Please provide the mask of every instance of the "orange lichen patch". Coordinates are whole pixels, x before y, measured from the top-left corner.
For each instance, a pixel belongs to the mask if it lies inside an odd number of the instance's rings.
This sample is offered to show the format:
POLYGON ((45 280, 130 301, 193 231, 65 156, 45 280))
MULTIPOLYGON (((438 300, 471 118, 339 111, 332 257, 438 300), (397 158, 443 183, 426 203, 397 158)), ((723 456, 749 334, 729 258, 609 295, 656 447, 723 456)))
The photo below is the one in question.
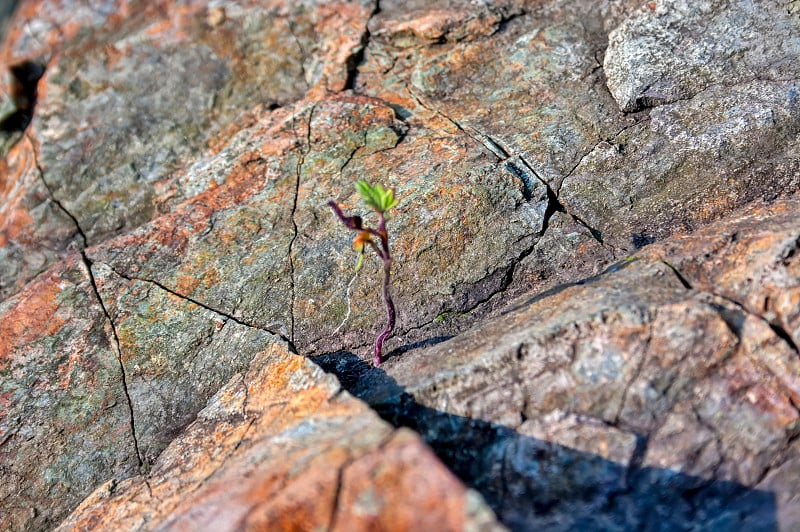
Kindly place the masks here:
POLYGON ((356 460, 344 470, 336 520, 330 529, 343 531, 360 530, 424 530, 457 531, 464 530, 465 502, 466 489, 417 437, 407 430, 400 430, 378 451, 370 453, 356 460), (396 504, 395 493, 403 493, 403 505, 396 504), (388 462, 393 467, 385 467, 388 462), (415 508, 412 513, 407 508, 415 508))
POLYGON ((359 3, 345 3, 337 2, 319 6, 314 31, 321 35, 325 35, 323 53, 325 58, 321 80, 316 86, 311 88, 309 92, 312 97, 323 97, 325 92, 338 92, 344 89, 347 79, 347 62, 356 48, 362 45, 361 38, 369 17, 369 8, 359 3))
POLYGON ((447 36, 452 31, 456 30, 465 37, 472 37, 491 34, 495 31, 500 19, 499 15, 495 14, 483 17, 475 17, 471 10, 443 9, 436 9, 412 13, 396 21, 392 21, 385 26, 382 33, 397 34, 410 33, 420 39, 431 42, 439 41, 447 36))
POLYGON ((62 276, 65 271, 76 267, 77 259, 73 257, 64 262, 56 265, 33 281, 19 294, 12 299, 12 304, 0 321, 0 367, 6 367, 10 357, 16 349, 58 332, 66 322, 58 312, 59 306, 59 297, 64 288, 64 283, 69 283, 62 276))
MULTIPOLYGON (((193 290, 198 286, 201 286, 207 289, 220 284, 223 280, 218 269, 210 267, 207 263, 196 260, 195 263, 198 268, 198 272, 199 280, 197 284, 195 284, 193 290), (204 269, 199 270, 200 266, 204 269)), ((180 279, 177 284, 177 291, 182 294, 187 294, 192 292, 182 292, 180 288, 180 279)))
POLYGON ((206 529, 313 530, 319 528, 342 530, 406 529, 411 530, 464 530, 466 490, 411 431, 394 432, 363 404, 339 392, 338 384, 302 357, 289 354, 283 344, 276 344, 256 356, 247 375, 234 377, 209 404, 193 423, 162 453, 147 479, 139 477, 120 482, 112 494, 108 485, 99 487, 61 526, 63 530, 86 530, 96 526, 118 529, 139 526, 185 530, 206 529), (402 497, 420 511, 408 512, 405 505, 395 504, 402 497))
POLYGON ((698 219, 703 222, 707 222, 715 220, 719 218, 720 213, 730 212, 735 205, 735 198, 727 195, 711 195, 703 196, 702 201, 698 202, 697 207, 698 219))
MULTIPOLYGON (((21 2, 9 26, 1 57, 7 62, 12 63, 58 53, 68 42, 80 36, 90 34, 86 30, 102 26, 106 31, 117 27, 132 17, 131 3, 127 0, 117 0, 114 5, 102 10, 91 9, 84 4, 76 7, 74 3, 61 0, 33 0, 25 2, 21 2), (35 28, 35 38, 31 39, 32 27, 35 28), (27 46, 22 48, 22 42, 27 46)), ((157 5, 165 3, 164 0, 148 2, 143 12, 151 15, 157 5)), ((137 13, 142 14, 142 8, 137 4, 137 13)))
POLYGON ((10 240, 19 240, 36 229, 32 226, 34 221, 24 204, 27 197, 34 187, 37 179, 34 148, 27 135, 14 145, 4 160, 0 162, 0 197, 4 198, 0 208, 0 246, 4 245, 10 240))

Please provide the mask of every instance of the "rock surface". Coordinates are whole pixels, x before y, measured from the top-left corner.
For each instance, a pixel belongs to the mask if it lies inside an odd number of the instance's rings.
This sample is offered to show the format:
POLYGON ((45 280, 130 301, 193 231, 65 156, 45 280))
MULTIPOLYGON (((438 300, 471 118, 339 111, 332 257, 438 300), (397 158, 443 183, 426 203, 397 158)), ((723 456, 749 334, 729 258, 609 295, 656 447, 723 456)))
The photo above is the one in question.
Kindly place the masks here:
POLYGON ((0 304, 0 406, 0 498, 3 510, 3 527, 11 530, 52 528, 67 509, 73 507, 98 484, 113 476, 125 477, 135 474, 139 463, 130 415, 130 408, 118 350, 111 331, 112 326, 96 296, 88 269, 78 256, 73 254, 28 285, 22 292, 0 304))
POLYGON ((698 233, 652 245, 600 276, 519 302, 505 313, 446 342, 389 359, 380 369, 366 369, 351 358, 321 357, 322 365, 339 373, 351 390, 396 424, 414 427, 461 476, 485 495, 503 522, 516 529, 537 528, 552 530, 605 529, 774 529, 791 530, 798 527, 796 479, 800 478, 796 457, 800 449, 800 357, 795 339, 800 283, 800 200, 758 207, 698 233))
MULTIPOLYGON (((800 519, 796 493, 799 319, 797 190, 800 185, 799 8, 780 1, 523 1, 252 1, 26 0, 11 21, 0 55, 0 395, 0 504, 11 529, 52 528, 99 484, 128 485, 119 498, 138 505, 159 477, 171 502, 147 523, 170 522, 166 513, 202 503, 170 490, 177 450, 214 454, 213 443, 193 440, 208 430, 239 430, 273 411, 260 409, 234 421, 220 403, 279 343, 320 362, 391 422, 416 429, 459 478, 480 491, 504 523, 514 529, 640 527, 735 529, 761 523, 790 530, 800 519), (389 220, 398 321, 385 371, 364 372, 373 337, 383 326, 378 262, 372 257, 355 277, 351 237, 326 206, 331 199, 363 215, 352 184, 361 177, 395 189, 401 202, 389 220)), ((406 431, 400 431, 386 483, 409 456, 426 456, 436 483, 467 494, 406 431)), ((276 435, 261 424, 264 438, 220 461, 220 483, 246 469, 246 452, 272 454, 276 435)), ((330 527, 331 484, 324 497, 300 498, 315 522, 330 527)), ((381 454, 365 443, 354 479, 382 470, 381 454)), ((396 523, 416 523, 414 504, 380 507, 396 523)), ((309 385, 335 388, 323 374, 302 366, 309 385)), ((340 515, 361 507, 353 494, 340 491, 340 515)), ((293 484, 304 496, 317 486, 313 466, 306 481, 293 484)), ((291 447, 301 454, 314 445, 301 433, 291 447)), ((321 441, 343 431, 337 424, 319 433, 321 441)), ((366 432, 391 430, 372 419, 366 432)), ((262 517, 283 507, 277 498, 262 517)), ((252 484, 243 494, 274 487, 252 484)))
POLYGON ((502 530, 476 493, 468 491, 436 458, 420 438, 407 429, 393 429, 368 408, 341 389, 336 378, 325 374, 303 357, 288 353, 285 344, 275 343, 256 355, 248 370, 234 377, 216 393, 196 419, 161 455, 147 476, 138 476, 119 482, 109 481, 89 496, 58 530, 149 530, 153 529, 216 530, 268 529, 291 530, 502 530))

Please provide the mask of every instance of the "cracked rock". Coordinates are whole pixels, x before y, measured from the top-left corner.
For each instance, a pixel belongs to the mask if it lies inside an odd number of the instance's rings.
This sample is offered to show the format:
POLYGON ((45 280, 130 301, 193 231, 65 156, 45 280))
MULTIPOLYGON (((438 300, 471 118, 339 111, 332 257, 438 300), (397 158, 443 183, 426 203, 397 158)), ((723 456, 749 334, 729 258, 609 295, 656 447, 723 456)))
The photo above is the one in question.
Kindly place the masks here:
POLYGON ((321 357, 323 366, 342 375, 346 385, 393 423, 414 428, 461 478, 481 491, 503 522, 515 529, 534 525, 559 530, 651 527, 656 525, 682 529, 709 525, 704 516, 713 510, 715 526, 741 528, 767 520, 792 529, 794 487, 788 487, 783 470, 781 493, 763 491, 760 484, 775 464, 786 463, 797 450, 800 395, 800 361, 794 348, 764 317, 725 295, 737 287, 742 301, 761 301, 774 279, 785 293, 793 293, 800 283, 792 258, 797 236, 797 200, 750 209, 699 234, 671 239, 623 262, 602 275, 519 301, 510 310, 450 340, 388 358, 379 370, 368 370, 354 360, 321 357), (753 284, 739 284, 738 280, 753 279, 753 284))
POLYGON ((71 523, 119 523, 119 528, 217 525, 216 516, 235 528, 267 522, 297 527, 451 529, 497 526, 470 488, 479 492, 505 526, 515 530, 797 529, 800 302, 798 287, 800 112, 797 1, 467 0, 250 1, 22 0, 0 52, 0 104, 0 298, 0 505, 14 530, 51 529, 98 485, 71 523), (356 276, 352 237, 326 205, 334 199, 346 212, 369 217, 353 186, 359 178, 394 189, 400 202, 388 219, 397 323, 380 370, 367 365, 370 347, 385 318, 380 298, 381 264, 370 254, 356 276), (412 432, 390 428, 302 357, 312 357, 393 425, 417 431, 437 457, 412 432))
POLYGON ((53 200, 45 184, 41 179, 36 163, 36 154, 30 141, 24 137, 13 146, 0 165, 0 184, 3 200, 0 204, 0 302, 18 292, 32 279, 46 270, 53 263, 72 252, 81 245, 82 239, 71 218, 53 200))
POLYGON ((276 337, 262 330, 243 325, 172 294, 149 282, 125 279, 115 274, 106 264, 95 263, 92 267, 99 293, 114 323, 121 353, 141 457, 149 465, 184 427, 192 421, 208 399, 233 375, 246 369, 255 354, 276 341, 276 337))
POLYGON ((138 459, 127 400, 111 328, 93 290, 90 276, 79 256, 73 253, 38 277, 19 293, 0 304, 0 465, 0 499, 4 512, 3 524, 13 530, 50 529, 99 484, 111 478, 124 478, 137 473, 138 459))
POLYGON ((408 429, 393 429, 361 403, 339 388, 337 381, 300 356, 289 354, 284 345, 274 344, 255 356, 248 369, 234 377, 214 395, 195 421, 163 452, 149 474, 98 487, 60 526, 59 530, 98 528, 106 530, 176 528, 235 530, 257 528, 351 530, 502 530, 477 494, 465 488, 435 457, 423 442, 408 429), (402 510, 406 504, 416 509, 413 513, 402 510))

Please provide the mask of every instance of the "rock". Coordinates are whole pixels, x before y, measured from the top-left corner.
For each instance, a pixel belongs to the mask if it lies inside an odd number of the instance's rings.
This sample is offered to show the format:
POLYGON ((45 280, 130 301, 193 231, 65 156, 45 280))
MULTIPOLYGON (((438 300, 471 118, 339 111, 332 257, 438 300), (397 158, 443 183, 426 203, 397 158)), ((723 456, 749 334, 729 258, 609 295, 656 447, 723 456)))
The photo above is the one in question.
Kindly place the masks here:
MULTIPOLYGON (((410 123, 437 120, 485 145, 501 160, 511 156, 522 157, 535 175, 549 186, 559 207, 587 228, 619 259, 650 242, 698 227, 758 198, 773 199, 798 189, 797 66, 788 59, 797 55, 794 37, 784 40, 783 35, 796 35, 797 18, 772 1, 763 5, 671 2, 646 4, 587 2, 567 7, 553 3, 529 7, 501 22, 496 33, 456 42, 448 41, 409 52, 404 37, 391 31, 405 20, 403 13, 380 11, 370 24, 372 39, 355 85, 366 94, 381 97, 401 108, 410 123), (636 94, 647 84, 658 85, 659 94, 673 91, 676 96, 657 99, 659 107, 636 112, 619 93, 627 82, 636 94), (598 14, 588 22, 586 12, 598 14), (720 32, 704 30, 706 24, 720 32)), ((591 262, 605 260, 603 252, 586 256, 591 262)), ((414 11, 415 20, 426 20, 420 12, 414 11)), ((522 275, 512 285, 529 279, 522 275)))
POLYGON ((800 274, 798 218, 794 202, 780 202, 767 206, 754 207, 738 219, 716 223, 700 233, 684 237, 677 237, 649 247, 642 254, 664 260, 680 271, 684 281, 695 289, 716 294, 763 318, 778 335, 796 348, 800 343, 800 295, 797 284, 800 274))
POLYGON ((110 323, 97 299, 88 270, 78 256, 72 254, 41 275, 18 294, 0 304, 0 475, 0 499, 4 511, 3 526, 15 530, 51 528, 99 484, 111 478, 123 478, 136 474, 138 462, 123 374, 110 323))
POLYGON ((372 8, 372 3, 324 3, 315 10, 276 1, 267 7, 229 4, 223 21, 209 26, 205 4, 150 6, 127 19, 125 15, 138 9, 124 2, 114 10, 95 10, 85 6, 70 14, 67 27, 57 24, 64 5, 47 1, 27 3, 18 14, 0 69, 48 64, 40 85, 34 123, 26 134, 33 140, 38 166, 54 200, 71 213, 90 245, 139 226, 185 198, 169 185, 200 154, 216 151, 230 129, 252 120, 247 113, 264 114, 271 107, 283 105, 309 94, 342 89, 348 82, 350 57, 360 49, 362 32, 372 8))
POLYGON ((275 344, 257 354, 247 371, 236 376, 217 392, 195 421, 161 455, 149 474, 102 485, 60 526, 59 530, 179 529, 234 530, 245 528, 355 530, 502 530, 476 494, 466 489, 410 430, 392 428, 338 386, 338 382, 301 357, 288 353, 285 346, 275 344))
MULTIPOLYGON (((231 492, 265 501, 255 515, 320 524, 338 526, 440 528, 420 521, 440 488, 456 497, 431 509, 447 526, 463 524, 471 496, 407 431, 393 431, 311 366, 285 351, 315 358, 391 422, 418 431, 453 473, 484 497, 512 529, 752 529, 797 523, 798 340, 797 195, 800 173, 796 8, 772 2, 499 1, 224 2, 29 0, 20 5, 0 51, 0 337, 3 409, 0 418, 0 499, 16 529, 52 528, 99 484, 114 480, 85 503, 89 522, 104 522, 101 499, 156 506, 147 487, 161 486, 165 506, 151 515, 153 526, 203 521, 203 501, 231 492), (352 185, 359 178, 393 188, 401 201, 388 220, 394 262, 391 288, 399 311, 384 373, 362 363, 385 319, 380 299, 380 264, 371 254, 357 276, 351 234, 326 206, 333 199, 349 213, 366 214, 352 185), (323 395, 290 397, 301 405, 291 413, 237 406, 241 389, 257 389, 256 372, 274 362, 323 395), (316 452, 334 466, 302 461, 285 491, 250 474, 249 456, 270 456, 267 470, 283 476, 282 444, 297 457, 316 452), (391 490, 392 505, 360 490, 371 476, 391 490), (431 498, 411 463, 436 473, 431 498), (291 415, 291 435, 266 424, 291 415), (357 413, 324 424, 338 407, 357 413), (264 439, 239 438, 256 429, 264 439)), ((136 519, 136 506, 119 506, 121 518, 136 519)), ((240 525, 236 506, 218 510, 240 525)))
POLYGON ((36 154, 30 141, 25 136, 13 146, 0 165, 0 186, 4 199, 0 206, 0 301, 18 292, 33 278, 44 271, 54 262, 79 248, 82 243, 81 237, 72 220, 51 197, 36 165, 36 154))
POLYGON ((741 1, 736 2, 668 0, 649 3, 611 32, 604 62, 609 89, 623 111, 628 112, 691 98, 713 86, 731 86, 756 79, 765 80, 796 79, 800 73, 795 59, 800 52, 799 21, 783 4, 771 1, 752 3, 741 1), (780 42, 781 46, 770 46, 770 42, 780 42))
POLYGON ((512 309, 450 340, 390 358, 377 370, 364 370, 348 358, 322 357, 320 363, 343 376, 346 386, 396 424, 413 427, 464 480, 482 492, 503 522, 513 528, 604 529, 716 527, 735 530, 769 522, 791 529, 798 526, 794 485, 788 478, 800 478, 792 460, 798 450, 800 371, 796 342, 781 324, 787 317, 766 314, 761 304, 769 293, 795 294, 800 282, 794 259, 800 234, 800 202, 796 199, 751 209, 696 234, 670 239, 642 251, 603 275, 518 302, 512 309))
POLYGON ((517 159, 498 165, 490 160, 485 150, 427 129, 409 130, 383 101, 361 97, 339 95, 276 111, 233 138, 221 152, 197 164, 175 187, 196 191, 192 197, 169 213, 130 233, 87 250, 90 259, 106 263, 127 277, 154 281, 230 316, 286 336, 306 354, 354 345, 383 325, 377 262, 370 262, 353 287, 350 302, 344 297, 357 256, 350 250, 351 234, 336 222, 327 202, 333 197, 348 210, 358 208, 353 183, 360 175, 396 188, 402 204, 389 222, 396 263, 394 287, 398 299, 406 301, 400 312, 400 332, 431 324, 439 314, 471 310, 501 288, 512 262, 537 240, 544 230, 549 202, 546 189, 517 159), (443 150, 452 154, 451 164, 431 169, 424 162, 443 150))
POLYGON ((597 230, 605 242, 622 250, 631 251, 675 232, 680 232, 717 219, 720 215, 746 203, 759 199, 769 200, 797 191, 800 147, 797 142, 799 100, 795 97, 800 87, 796 81, 752 81, 729 87, 722 86, 710 88, 691 99, 657 107, 650 112, 650 120, 623 132, 612 141, 598 144, 563 183, 560 196, 567 208, 597 230))
POLYGON ((106 264, 98 263, 91 267, 99 293, 113 322, 125 372, 127 394, 130 400, 140 456, 145 465, 151 464, 181 429, 191 422, 209 398, 234 374, 245 371, 255 354, 276 341, 273 335, 202 307, 197 304, 177 296, 150 282, 124 278, 116 274, 106 264))

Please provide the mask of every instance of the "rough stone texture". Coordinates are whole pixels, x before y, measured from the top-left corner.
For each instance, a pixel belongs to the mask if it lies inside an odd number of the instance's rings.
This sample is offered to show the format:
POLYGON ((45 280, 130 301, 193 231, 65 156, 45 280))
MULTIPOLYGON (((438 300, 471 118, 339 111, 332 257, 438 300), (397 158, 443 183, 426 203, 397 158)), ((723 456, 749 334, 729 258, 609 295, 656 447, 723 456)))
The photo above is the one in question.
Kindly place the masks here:
POLYGON ((645 5, 610 34, 604 64, 609 89, 623 111, 628 112, 691 98, 712 86, 728 86, 751 80, 765 80, 796 79, 800 71, 796 58, 800 51, 800 21, 784 2, 769 1, 749 2, 665 0, 645 5), (780 46, 771 46, 775 36, 780 36, 780 46))
POLYGON ((800 294, 797 281, 800 277, 800 264, 797 222, 792 211, 795 205, 791 202, 780 202, 765 208, 759 208, 747 213, 740 219, 714 225, 712 230, 686 237, 678 237, 648 248, 644 256, 662 258, 680 271, 684 281, 696 289, 712 293, 740 305, 750 313, 760 316, 786 341, 796 350, 800 342, 800 294))
MULTIPOLYGON (((372 9, 372 3, 326 3, 322 5, 273 2, 266 5, 230 2, 223 8, 209 8, 204 1, 179 6, 160 2, 142 9, 136 4, 83 5, 73 11, 68 2, 45 1, 25 3, 5 46, 0 68, 13 70, 18 65, 48 65, 39 84, 34 121, 27 133, 37 152, 37 165, 53 197, 74 217, 89 243, 135 228, 184 198, 169 183, 203 153, 213 153, 235 129, 269 108, 297 100, 304 95, 342 90, 348 81, 348 60, 361 46, 361 31, 372 9), (66 27, 55 22, 68 18, 66 27)), ((25 283, 31 276, 19 275, 20 282, 25 283)))
POLYGON ((82 242, 73 222, 52 198, 40 177, 40 172, 36 165, 36 156, 31 143, 27 138, 23 138, 13 146, 0 165, 0 189, 2 189, 3 201, 0 205, 0 301, 21 290, 28 281, 45 270, 51 264, 71 250, 75 251, 82 242))
POLYGON ((152 283, 125 279, 115 274, 105 264, 97 263, 92 268, 98 291, 114 324, 126 377, 126 387, 131 402, 139 452, 144 463, 150 465, 182 428, 192 421, 208 399, 234 374, 245 370, 255 354, 277 340, 274 336, 262 330, 250 327, 172 294, 152 283))
POLYGON ((670 2, 642 3, 588 2, 573 3, 530 3, 501 17, 489 39, 482 30, 459 39, 439 38, 437 46, 420 46, 428 27, 446 24, 453 17, 433 6, 411 18, 402 9, 385 8, 370 21, 372 39, 356 86, 365 93, 382 97, 410 115, 409 121, 435 116, 487 146, 501 161, 513 155, 523 158, 533 174, 549 185, 561 208, 585 225, 620 258, 645 244, 714 219, 755 198, 772 198, 798 189, 798 110, 797 61, 797 13, 776 2, 736 3, 670 2), (638 77, 666 85, 703 84, 698 90, 683 89, 673 103, 633 114, 619 111, 627 105, 616 92, 617 83, 637 84, 638 77), (617 71, 629 67, 627 78, 617 71), (680 68, 671 69, 672 62, 680 62, 680 68), (695 77, 698 63, 703 71, 695 77))
MULTIPOLYGON (((375 372, 357 386, 389 420, 418 429, 459 476, 478 488, 511 528, 561 527, 752 528, 752 522, 791 528, 800 516, 795 499, 799 314, 796 201, 800 172, 797 2, 469 1, 251 1, 27 0, 11 22, 0 58, 0 306, 31 327, 6 319, 0 343, 18 368, 0 384, 42 433, 28 440, 6 427, 0 450, 26 457, 27 470, 9 454, 2 458, 3 507, 14 507, 13 528, 50 527, 103 479, 133 475, 139 459, 149 468, 217 390, 270 344, 285 342, 351 381, 383 323, 378 262, 372 256, 355 279, 351 238, 325 204, 334 199, 350 212, 361 209, 352 183, 361 177, 394 188, 402 201, 389 220, 398 326, 387 344, 391 382, 374 382, 375 372), (52 337, 37 308, 38 292, 73 290, 86 295, 80 304, 69 296, 57 307, 67 327, 36 356, 66 357, 88 342, 87 364, 101 352, 117 358, 116 385, 90 391, 105 398, 124 392, 126 408, 110 416, 108 428, 124 419, 123 433, 76 418, 67 438, 61 430, 58 401, 37 403, 39 388, 96 400, 79 389, 64 388, 52 369, 31 390, 26 376, 39 375, 28 338, 52 337), (105 457, 88 469, 53 466, 80 462, 92 452, 105 457), (603 276, 572 285, 655 243, 603 276), (108 349, 86 340, 87 331, 102 331, 108 349), (69 497, 49 496, 62 486, 75 473, 69 497), (517 296, 533 302, 509 313, 508 305, 517 296), (715 229, 686 233, 734 215, 715 229), (720 510, 739 504, 740 514, 720 510)), ((398 521, 414 511, 398 505, 398 521)))
POLYGON ((583 529, 773 529, 792 530, 798 527, 797 490, 800 423, 800 363, 796 343, 784 327, 796 326, 797 303, 791 304, 800 285, 796 254, 800 246, 800 200, 759 207, 697 234, 670 239, 628 259, 601 276, 520 302, 502 315, 448 341, 389 359, 379 370, 366 370, 351 358, 321 357, 324 366, 338 372, 349 387, 396 424, 414 427, 461 476, 483 494, 510 528, 583 529))
POLYGON ((73 507, 97 485, 111 477, 124 478, 136 473, 138 460, 130 422, 130 411, 111 325, 95 295, 89 273, 80 258, 72 254, 56 268, 48 270, 18 294, 0 304, 0 456, 0 500, 3 528, 12 530, 53 528, 67 508, 73 507))
POLYGON ((334 377, 328 376, 302 357, 288 353, 285 346, 276 344, 257 355, 247 371, 232 378, 198 415, 197 420, 163 452, 149 474, 102 485, 60 526, 58 530, 231 530, 254 529, 289 530, 502 530, 476 494, 468 490, 440 463, 419 437, 406 429, 392 429, 364 405, 342 390, 334 377))
POLYGON ((507 166, 494 164, 486 150, 466 142, 462 137, 408 129, 384 102, 364 97, 338 96, 277 110, 236 136, 218 154, 197 164, 190 178, 176 182, 177 188, 202 190, 169 213, 134 231, 88 250, 90 259, 107 263, 125 276, 159 281, 176 292, 260 327, 280 332, 306 353, 354 345, 380 327, 381 311, 376 289, 379 285, 378 264, 372 261, 353 286, 347 328, 340 327, 348 313, 345 293, 356 257, 350 249, 350 235, 335 223, 327 202, 333 197, 349 209, 357 205, 351 183, 364 174, 395 187, 405 206, 391 221, 392 232, 409 236, 394 243, 396 296, 408 302, 400 311, 401 331, 429 323, 442 313, 472 309, 501 286, 514 261, 543 231, 548 200, 545 186, 535 181, 527 194, 507 166), (452 152, 454 160, 438 169, 420 163, 430 160, 440 151, 452 152))

